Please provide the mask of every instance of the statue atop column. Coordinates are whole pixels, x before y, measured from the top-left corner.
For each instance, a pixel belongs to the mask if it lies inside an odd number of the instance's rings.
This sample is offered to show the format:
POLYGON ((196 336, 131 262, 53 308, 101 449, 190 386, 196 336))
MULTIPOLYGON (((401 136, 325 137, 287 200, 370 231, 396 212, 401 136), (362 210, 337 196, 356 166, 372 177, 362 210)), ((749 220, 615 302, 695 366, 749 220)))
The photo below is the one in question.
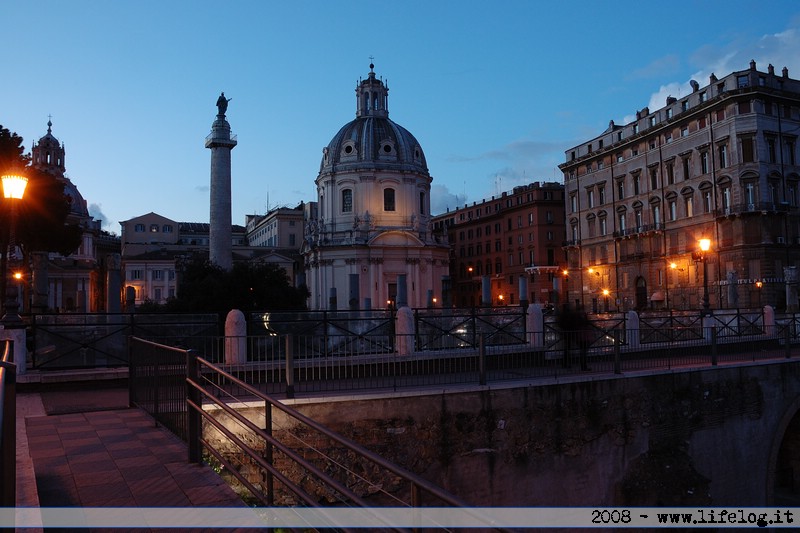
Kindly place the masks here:
POLYGON ((226 98, 223 91, 218 98, 216 104, 218 108, 218 114, 224 116, 227 110, 228 102, 233 98, 226 98))

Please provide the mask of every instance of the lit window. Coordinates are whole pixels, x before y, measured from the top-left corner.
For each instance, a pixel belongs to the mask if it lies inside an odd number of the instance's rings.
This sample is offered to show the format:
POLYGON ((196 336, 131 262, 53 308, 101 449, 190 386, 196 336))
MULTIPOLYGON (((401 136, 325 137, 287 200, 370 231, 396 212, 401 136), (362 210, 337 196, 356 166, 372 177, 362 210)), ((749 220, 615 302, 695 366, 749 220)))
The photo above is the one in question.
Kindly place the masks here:
POLYGON ((155 233, 159 232, 159 225, 157 224, 152 224, 150 227, 150 232, 155 233))

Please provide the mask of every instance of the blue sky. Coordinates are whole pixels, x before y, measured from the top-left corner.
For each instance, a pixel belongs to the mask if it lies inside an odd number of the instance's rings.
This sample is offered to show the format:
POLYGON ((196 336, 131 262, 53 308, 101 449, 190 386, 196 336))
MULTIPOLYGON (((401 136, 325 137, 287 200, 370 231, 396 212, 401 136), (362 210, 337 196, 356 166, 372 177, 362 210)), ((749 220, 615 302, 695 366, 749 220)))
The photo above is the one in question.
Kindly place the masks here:
POLYGON ((42 0, 35 2, 2 2, 0 9, 6 53, 0 90, 0 124, 24 137, 26 149, 46 132, 48 115, 52 115, 53 134, 66 145, 66 170, 106 229, 119 234, 119 222, 153 211, 178 221, 208 222, 210 153, 203 145, 216 113, 215 101, 221 90, 232 99, 226 115, 239 142, 232 155, 233 223, 243 224, 245 215, 316 199, 315 186, 322 150, 340 128, 355 117, 355 84, 368 73, 372 55, 377 75, 389 82, 389 117, 413 133, 425 151, 433 182, 432 211, 436 213, 535 181, 562 181, 557 168, 569 148, 604 131, 610 119, 625 124, 640 109, 662 107, 667 95, 685 95, 691 78, 705 85, 711 72, 721 77, 756 60, 759 70, 788 67, 791 78, 800 78, 800 4, 794 1, 684 1, 664 2, 424 1, 385 2, 339 1, 130 1, 42 0))

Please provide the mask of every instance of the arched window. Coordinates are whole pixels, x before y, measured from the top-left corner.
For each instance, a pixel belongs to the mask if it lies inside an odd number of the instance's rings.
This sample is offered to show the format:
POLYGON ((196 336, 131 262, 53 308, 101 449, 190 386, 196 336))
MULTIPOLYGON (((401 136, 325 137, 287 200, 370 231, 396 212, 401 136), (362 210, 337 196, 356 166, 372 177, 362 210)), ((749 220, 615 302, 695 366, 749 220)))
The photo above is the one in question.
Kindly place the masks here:
POLYGON ((342 199, 341 203, 342 207, 342 213, 349 213, 353 211, 353 193, 352 189, 343 189, 341 195, 342 193, 342 199))
POLYGON ((385 188, 384 191, 384 211, 395 211, 395 190, 392 188, 385 188))
POLYGON ((419 210, 420 214, 425 214, 425 193, 420 191, 419 196, 419 210))

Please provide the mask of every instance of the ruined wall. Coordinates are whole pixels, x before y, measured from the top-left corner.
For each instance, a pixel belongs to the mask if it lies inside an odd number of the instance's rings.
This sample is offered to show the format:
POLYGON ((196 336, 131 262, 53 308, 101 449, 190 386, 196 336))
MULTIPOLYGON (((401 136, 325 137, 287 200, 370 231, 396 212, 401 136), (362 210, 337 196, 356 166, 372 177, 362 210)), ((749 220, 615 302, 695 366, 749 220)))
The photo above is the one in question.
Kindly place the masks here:
MULTIPOLYGON (((478 506, 689 505, 766 505, 776 446, 800 392, 800 363, 750 366, 536 386, 408 396, 396 394, 378 398, 294 402, 299 411, 478 506)), ((274 434, 287 442, 289 432, 297 432, 316 446, 325 447, 327 443, 292 425, 284 416, 274 416, 274 434)), ((344 461, 353 460, 340 449, 330 450, 344 461)), ((360 465, 355 468, 368 473, 371 467, 360 465)), ((391 478, 381 482, 390 488, 391 478)))

